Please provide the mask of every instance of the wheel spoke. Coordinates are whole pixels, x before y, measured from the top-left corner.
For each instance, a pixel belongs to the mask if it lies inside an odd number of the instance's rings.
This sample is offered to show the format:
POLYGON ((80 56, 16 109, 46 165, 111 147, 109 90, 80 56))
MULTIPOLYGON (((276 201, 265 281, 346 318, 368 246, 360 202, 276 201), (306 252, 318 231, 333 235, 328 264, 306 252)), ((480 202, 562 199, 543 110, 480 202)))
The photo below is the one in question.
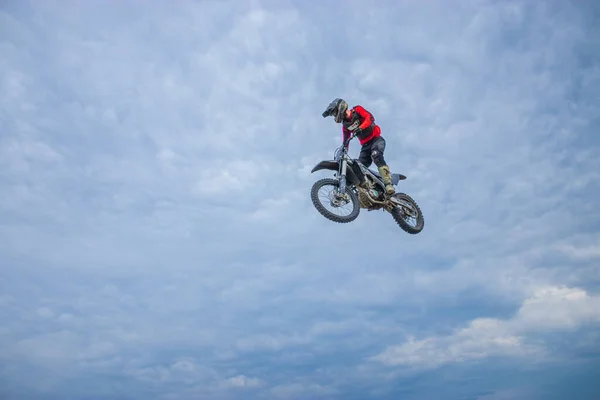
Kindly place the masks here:
MULTIPOLYGON (((321 189, 324 189, 325 185, 319 189, 319 199, 325 198, 319 202, 325 207, 330 207, 332 208, 327 210, 338 215, 338 210, 346 208, 349 204, 347 203, 336 207, 331 204, 331 202, 336 200, 335 197, 335 192, 336 188, 332 185, 328 185, 332 187, 332 188, 328 195, 321 196, 321 189)), ((352 211, 351 206, 346 214, 349 215, 352 211)), ((344 202, 343 198, 338 200, 344 202)))
POLYGON ((358 217, 360 208, 356 194, 347 188, 341 196, 336 196, 338 185, 337 180, 330 178, 325 178, 314 183, 311 192, 311 199, 316 209, 324 216, 328 219, 340 223, 347 223, 352 221, 358 217))

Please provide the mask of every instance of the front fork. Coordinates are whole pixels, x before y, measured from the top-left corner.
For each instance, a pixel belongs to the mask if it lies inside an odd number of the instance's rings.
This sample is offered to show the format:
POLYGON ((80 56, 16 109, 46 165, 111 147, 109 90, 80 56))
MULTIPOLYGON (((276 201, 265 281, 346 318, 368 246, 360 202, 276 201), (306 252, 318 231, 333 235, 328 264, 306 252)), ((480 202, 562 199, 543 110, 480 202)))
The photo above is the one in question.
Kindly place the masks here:
POLYGON ((341 194, 345 193, 346 185, 346 176, 347 164, 347 160, 345 156, 343 156, 341 160, 339 174, 339 190, 340 194, 341 194))

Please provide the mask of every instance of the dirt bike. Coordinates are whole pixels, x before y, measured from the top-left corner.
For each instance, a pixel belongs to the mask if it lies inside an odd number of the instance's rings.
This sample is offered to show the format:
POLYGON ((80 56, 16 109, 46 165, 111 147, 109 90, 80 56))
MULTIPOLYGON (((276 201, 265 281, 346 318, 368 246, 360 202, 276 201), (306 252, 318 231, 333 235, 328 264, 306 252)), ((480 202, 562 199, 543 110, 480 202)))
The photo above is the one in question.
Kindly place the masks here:
MULTIPOLYGON (((361 209, 366 209, 367 211, 382 210, 389 212, 398 225, 406 232, 410 234, 418 234, 424 228, 424 217, 418 204, 407 194, 397 192, 390 196, 386 192, 382 178, 378 171, 368 168, 358 160, 348 157, 348 144, 356 135, 352 135, 335 151, 333 160, 325 160, 320 162, 312 169, 311 173, 321 170, 329 170, 336 171, 333 178, 323 178, 314 183, 310 192, 312 203, 321 215, 332 221, 340 223, 348 223, 355 220, 359 215, 361 209), (319 192, 324 186, 332 186, 333 189, 327 198, 327 203, 337 210, 349 204, 350 208, 349 215, 341 216, 331 211, 327 210, 324 203, 320 201, 319 192), (408 218, 414 218, 416 222, 413 226, 408 223, 408 218), (361 185, 361 175, 365 177, 366 185, 361 185)), ((396 173, 391 173, 392 183, 395 187, 401 180, 405 180, 406 176, 396 173)))

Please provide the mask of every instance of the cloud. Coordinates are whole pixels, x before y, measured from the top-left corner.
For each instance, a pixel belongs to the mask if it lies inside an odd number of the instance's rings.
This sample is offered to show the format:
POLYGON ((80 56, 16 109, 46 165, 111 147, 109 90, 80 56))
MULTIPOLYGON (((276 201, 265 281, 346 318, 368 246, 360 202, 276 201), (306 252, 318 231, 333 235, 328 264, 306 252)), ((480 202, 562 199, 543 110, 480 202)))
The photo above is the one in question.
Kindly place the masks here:
MULTIPOLYGON (((552 398, 567 390, 583 399, 595 397, 582 389, 597 366, 599 211, 598 110, 598 30, 593 19, 595 4, 529 3, 512 1, 433 2, 429 8, 410 2, 386 1, 342 8, 324 3, 278 2, 243 3, 178 1, 142 7, 133 1, 110 5, 92 2, 4 2, 0 7, 0 234, 0 395, 10 398, 80 398, 92 392, 107 398, 433 398, 552 398), (320 115, 326 105, 338 95, 373 112, 387 141, 386 159, 393 170, 409 176, 398 188, 416 198, 426 215, 426 229, 417 236, 405 235, 385 212, 363 212, 357 221, 343 226, 329 222, 316 212, 308 195, 312 182, 327 173, 309 174, 316 162, 329 158, 340 143, 340 127, 320 115)), ((351 154, 358 154, 358 143, 351 143, 351 154)))
POLYGON ((254 388, 263 386, 264 383, 259 379, 255 378, 249 378, 243 375, 237 375, 237 376, 226 379, 226 385, 231 387, 238 388, 243 388, 247 387, 254 388))
POLYGON ((421 339, 410 338, 404 343, 398 346, 391 346, 373 359, 389 365, 403 365, 421 367, 436 367, 440 365, 490 357, 517 357, 523 360, 540 360, 546 356, 546 349, 533 340, 530 344, 531 334, 549 332, 572 331, 583 325, 600 322, 600 297, 588 294, 585 290, 577 288, 555 287, 540 287, 525 300, 514 316, 510 319, 487 318, 483 317, 472 320, 464 327, 457 329, 451 335, 421 339))

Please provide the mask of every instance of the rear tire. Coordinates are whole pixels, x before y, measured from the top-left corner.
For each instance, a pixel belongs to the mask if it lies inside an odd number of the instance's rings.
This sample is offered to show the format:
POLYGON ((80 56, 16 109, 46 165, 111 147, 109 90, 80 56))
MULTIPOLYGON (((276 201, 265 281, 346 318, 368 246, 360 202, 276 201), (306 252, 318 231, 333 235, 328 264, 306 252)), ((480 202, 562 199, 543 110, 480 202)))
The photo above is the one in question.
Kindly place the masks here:
POLYGON ((402 206, 397 206, 393 209, 391 213, 393 218, 400 227, 406 232, 410 234, 417 234, 421 232, 424 227, 424 217, 420 208, 416 202, 409 195, 402 193, 397 193, 392 196, 404 203, 408 203, 408 204, 412 210, 410 210, 409 214, 416 214, 416 218, 417 222, 416 226, 412 226, 405 220, 406 214, 402 206))
POLYGON ((339 223, 348 223, 354 221, 358 216, 360 211, 360 207, 357 195, 346 185, 345 194, 349 197, 352 209, 348 216, 341 216, 333 213, 326 209, 321 202, 318 196, 318 191, 324 186, 330 185, 338 189, 339 185, 339 182, 332 178, 324 178, 314 183, 311 189, 310 195, 313 204, 319 213, 329 220, 339 223))

